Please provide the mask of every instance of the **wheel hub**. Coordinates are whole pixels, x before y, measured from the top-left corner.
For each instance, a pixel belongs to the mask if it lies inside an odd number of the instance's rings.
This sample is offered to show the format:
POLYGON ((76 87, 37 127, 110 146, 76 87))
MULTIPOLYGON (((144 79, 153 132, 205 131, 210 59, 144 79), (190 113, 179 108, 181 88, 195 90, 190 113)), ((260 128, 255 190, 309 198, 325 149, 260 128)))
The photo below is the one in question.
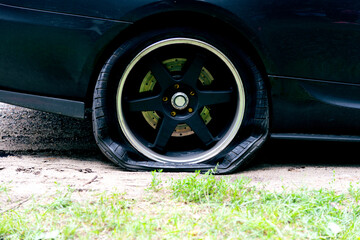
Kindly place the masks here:
MULTIPOLYGON (((163 61, 162 63, 175 78, 183 69, 185 64, 188 60, 185 58, 172 58, 163 61)), ((150 71, 145 75, 140 87, 139 92, 151 92, 155 87, 157 81, 150 71)), ((172 103, 171 98, 178 92, 174 92, 174 89, 183 93, 188 97, 188 101, 186 106, 182 110, 189 107, 192 89, 185 88, 177 86, 177 88, 173 88, 169 89, 164 97, 169 97, 170 107, 179 110, 172 103), (189 95, 187 95, 183 92, 188 92, 189 95)), ((152 128, 156 129, 161 118, 155 111, 143 111, 142 114, 147 122, 152 128)), ((172 135, 174 137, 181 137, 188 136, 194 134, 190 127, 186 124, 179 124, 175 129, 172 135)), ((204 67, 198 79, 203 86, 211 85, 214 79, 210 72, 204 67)), ((205 106, 201 111, 200 115, 207 125, 212 119, 209 108, 205 106)), ((168 111, 172 111, 169 108, 168 111)), ((181 102, 179 105, 181 106, 181 102)))
POLYGON ((182 110, 186 108, 187 107, 189 103, 189 99, 187 95, 185 93, 181 92, 178 92, 174 94, 171 99, 171 103, 174 108, 178 110, 182 110))

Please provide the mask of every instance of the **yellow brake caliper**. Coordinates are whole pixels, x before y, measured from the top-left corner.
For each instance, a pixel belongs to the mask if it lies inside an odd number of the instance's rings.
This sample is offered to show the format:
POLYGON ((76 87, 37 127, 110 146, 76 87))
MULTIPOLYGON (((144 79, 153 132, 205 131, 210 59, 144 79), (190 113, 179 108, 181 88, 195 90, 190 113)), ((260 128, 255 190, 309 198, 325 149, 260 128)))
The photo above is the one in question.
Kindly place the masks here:
MULTIPOLYGON (((162 64, 169 70, 170 74, 175 75, 178 73, 180 73, 187 60, 188 59, 182 58, 174 58, 163 61, 162 64)), ((144 78, 142 82, 140 87, 139 92, 144 92, 153 91, 156 84, 156 79, 152 74, 150 70, 144 78)), ((161 119, 159 115, 154 111, 142 111, 143 116, 147 122, 152 128, 156 129, 159 121, 161 119)), ((195 133, 191 129, 187 124, 178 124, 171 136, 178 137, 187 136, 195 133)), ((214 80, 210 72, 204 67, 203 67, 200 75, 198 80, 200 81, 202 85, 206 86, 211 84, 214 80)), ((200 114, 205 124, 207 124, 212 120, 209 107, 205 106, 202 110, 200 114)))

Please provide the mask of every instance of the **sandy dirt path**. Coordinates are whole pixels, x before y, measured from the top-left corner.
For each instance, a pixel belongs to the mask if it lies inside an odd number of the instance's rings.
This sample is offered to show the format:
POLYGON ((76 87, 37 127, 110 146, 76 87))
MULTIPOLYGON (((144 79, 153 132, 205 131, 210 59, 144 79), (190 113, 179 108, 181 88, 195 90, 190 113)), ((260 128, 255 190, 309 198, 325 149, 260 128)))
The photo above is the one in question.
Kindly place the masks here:
MULTIPOLYGON (((53 114, 45 113, 4 104, 0 104, 0 185, 6 185, 11 186, 11 197, 14 202, 31 196, 52 193, 56 191, 59 186, 72 186, 82 197, 91 192, 102 192, 116 189, 120 192, 126 192, 129 198, 135 198, 142 196, 144 189, 150 185, 152 177, 150 172, 127 172, 120 169, 102 157, 93 139, 90 120, 79 120, 53 114)), ((244 171, 227 176, 233 179, 245 176, 252 179, 252 184, 263 186, 271 190, 280 190, 284 188, 298 188, 304 186, 310 188, 330 188, 339 191, 346 191, 350 184, 357 186, 360 181, 360 159, 357 151, 359 144, 322 143, 312 142, 277 142, 271 141, 254 164, 244 171)), ((163 180, 174 178, 180 178, 188 174, 182 173, 165 173, 161 175, 163 180)))

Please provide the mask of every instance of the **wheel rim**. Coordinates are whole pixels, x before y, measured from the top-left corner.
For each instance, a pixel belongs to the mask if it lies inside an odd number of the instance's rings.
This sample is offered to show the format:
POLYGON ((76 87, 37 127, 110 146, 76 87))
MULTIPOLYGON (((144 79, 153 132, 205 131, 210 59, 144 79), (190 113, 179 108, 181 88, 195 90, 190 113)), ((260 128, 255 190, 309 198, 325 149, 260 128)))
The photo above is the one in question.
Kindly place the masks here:
POLYGON ((240 128, 243 120, 245 108, 245 94, 241 78, 233 63, 219 50, 213 46, 200 40, 188 38, 170 38, 155 43, 147 47, 134 57, 125 70, 119 82, 116 98, 116 107, 119 125, 124 135, 131 145, 141 154, 152 160, 160 162, 191 163, 199 163, 211 159, 217 155, 229 145, 236 135, 240 128), (148 136, 150 131, 145 128, 151 125, 153 130, 152 139, 148 136), (189 141, 193 141, 195 146, 189 145, 189 141), (214 81, 212 74, 216 76, 214 81), (214 123, 210 123, 214 117, 214 123), (225 107, 228 111, 224 112, 225 107), (226 78, 224 82, 222 77, 226 78))

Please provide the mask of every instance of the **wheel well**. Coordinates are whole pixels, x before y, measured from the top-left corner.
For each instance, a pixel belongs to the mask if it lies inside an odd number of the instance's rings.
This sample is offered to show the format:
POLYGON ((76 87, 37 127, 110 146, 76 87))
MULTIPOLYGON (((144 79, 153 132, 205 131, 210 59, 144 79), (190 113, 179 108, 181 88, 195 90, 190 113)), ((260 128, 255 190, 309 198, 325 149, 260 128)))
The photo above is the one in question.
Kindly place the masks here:
POLYGON ((93 92, 98 76, 103 66, 114 51, 124 42, 140 33, 155 28, 176 27, 180 27, 188 26, 195 27, 217 34, 226 38, 231 38, 233 43, 238 45, 249 56, 259 69, 263 75, 264 79, 266 79, 266 74, 265 67, 258 51, 250 41, 245 36, 241 29, 235 27, 233 23, 226 22, 216 17, 201 13, 181 11, 177 11, 175 12, 170 12, 153 15, 140 20, 134 23, 125 30, 118 36, 107 46, 103 50, 99 56, 95 65, 95 67, 92 73, 85 102, 87 108, 91 107, 93 92))

